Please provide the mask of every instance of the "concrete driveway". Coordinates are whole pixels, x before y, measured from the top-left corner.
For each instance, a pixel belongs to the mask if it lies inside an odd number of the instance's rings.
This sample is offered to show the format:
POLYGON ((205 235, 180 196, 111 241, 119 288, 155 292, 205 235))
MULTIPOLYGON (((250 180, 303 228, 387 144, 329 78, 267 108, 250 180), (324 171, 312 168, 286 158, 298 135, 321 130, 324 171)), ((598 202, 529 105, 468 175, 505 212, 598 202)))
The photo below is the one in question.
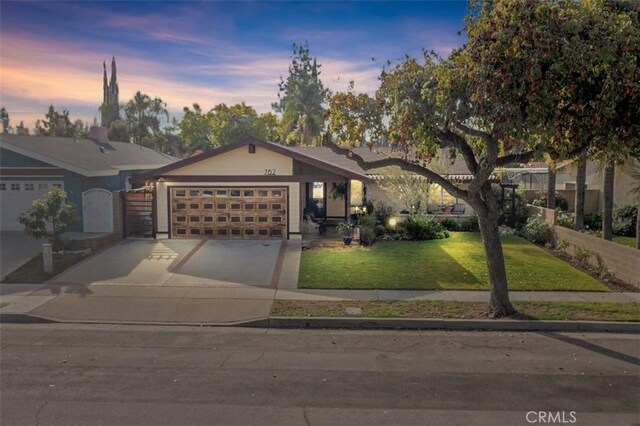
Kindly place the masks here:
POLYGON ((56 278, 51 284, 106 284, 177 287, 182 286, 203 286, 226 287, 249 286, 269 287, 272 282, 281 243, 280 241, 195 240, 171 239, 158 241, 142 240, 126 240, 104 251, 93 256, 85 262, 56 278))
POLYGON ((0 233, 0 274, 2 279, 32 258, 41 251, 43 241, 36 240, 27 236, 21 231, 4 231, 0 233))
POLYGON ((225 324, 264 319, 268 317, 276 291, 274 284, 278 279, 284 254, 280 241, 171 240, 158 241, 142 240, 125 240, 75 266, 29 296, 48 297, 46 302, 29 312, 34 315, 59 320, 81 321, 201 324, 225 324))

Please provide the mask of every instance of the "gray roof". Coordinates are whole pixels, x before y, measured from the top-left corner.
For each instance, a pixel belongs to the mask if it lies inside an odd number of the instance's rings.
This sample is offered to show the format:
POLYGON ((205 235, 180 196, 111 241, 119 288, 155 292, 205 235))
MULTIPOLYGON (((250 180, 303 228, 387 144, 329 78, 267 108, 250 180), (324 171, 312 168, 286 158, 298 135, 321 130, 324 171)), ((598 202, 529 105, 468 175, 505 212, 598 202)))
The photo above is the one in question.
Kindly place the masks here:
POLYGON ((171 163, 177 160, 173 157, 138 145, 120 142, 99 143, 92 140, 28 135, 0 134, 0 147, 53 165, 86 176, 102 176, 115 175, 121 170, 145 170, 154 169, 171 163))
MULTIPOLYGON (((336 153, 327 147, 286 147, 297 152, 352 171, 363 174, 372 175, 383 174, 382 169, 370 169, 366 171, 361 168, 355 161, 345 156, 336 153)), ((367 147, 356 147, 352 149, 354 153, 360 156, 366 161, 372 161, 392 157, 402 157, 402 153, 397 151, 393 151, 389 148, 383 148, 375 147, 371 149, 367 147)), ((442 167, 445 175, 469 175, 470 173, 462 156, 458 156, 452 165, 447 160, 442 167)), ((436 172, 438 167, 434 166, 436 172)))

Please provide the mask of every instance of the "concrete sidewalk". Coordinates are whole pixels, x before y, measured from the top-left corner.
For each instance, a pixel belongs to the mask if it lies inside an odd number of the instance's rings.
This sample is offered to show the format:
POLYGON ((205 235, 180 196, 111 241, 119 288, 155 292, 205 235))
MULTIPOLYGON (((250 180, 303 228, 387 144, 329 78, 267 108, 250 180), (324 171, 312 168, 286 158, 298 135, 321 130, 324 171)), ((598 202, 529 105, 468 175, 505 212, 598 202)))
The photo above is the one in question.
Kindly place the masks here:
MULTIPOLYGON (((485 302, 489 300, 489 291, 402 291, 380 290, 327 290, 277 289, 253 286, 235 287, 161 286, 103 285, 13 285, 14 292, 2 295, 0 313, 6 319, 22 315, 56 321, 85 322, 152 323, 179 324, 230 324, 262 320, 268 320, 273 300, 337 301, 344 300, 427 300, 485 302)), ((591 302, 640 303, 640 293, 543 292, 520 292, 514 291, 509 293, 512 301, 591 302)))

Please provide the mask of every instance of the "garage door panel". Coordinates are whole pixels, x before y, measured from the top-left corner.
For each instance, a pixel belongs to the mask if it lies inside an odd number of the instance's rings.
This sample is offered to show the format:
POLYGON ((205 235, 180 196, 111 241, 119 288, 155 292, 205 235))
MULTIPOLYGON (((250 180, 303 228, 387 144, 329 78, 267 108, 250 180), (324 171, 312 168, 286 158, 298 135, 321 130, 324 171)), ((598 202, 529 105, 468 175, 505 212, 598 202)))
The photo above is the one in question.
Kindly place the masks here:
POLYGON ((286 232, 287 221, 286 198, 287 192, 286 188, 231 188, 227 187, 187 188, 171 188, 171 211, 172 237, 179 238, 204 238, 252 239, 283 238, 286 232))

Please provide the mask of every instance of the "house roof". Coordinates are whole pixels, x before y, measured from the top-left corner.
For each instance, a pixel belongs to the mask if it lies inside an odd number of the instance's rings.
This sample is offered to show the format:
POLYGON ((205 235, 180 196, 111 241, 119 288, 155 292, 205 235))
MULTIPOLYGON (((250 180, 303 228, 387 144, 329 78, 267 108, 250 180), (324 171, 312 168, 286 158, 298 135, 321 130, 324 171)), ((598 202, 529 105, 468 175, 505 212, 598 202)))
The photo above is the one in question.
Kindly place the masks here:
POLYGON ((360 169, 354 161, 346 159, 348 163, 353 163, 355 167, 342 161, 339 165, 335 162, 325 160, 319 156, 315 156, 295 148, 271 142, 251 138, 216 148, 211 151, 182 160, 136 176, 131 179, 132 182, 142 182, 160 177, 169 172, 216 156, 239 148, 251 144, 293 158, 301 162, 309 164, 336 174, 342 176, 363 180, 368 180, 368 176, 360 169))
POLYGON ((120 170, 145 170, 154 169, 176 161, 175 157, 160 153, 142 146, 128 143, 118 142, 99 143, 89 139, 81 139, 25 135, 0 134, 0 147, 8 150, 88 177, 116 175, 120 170))

